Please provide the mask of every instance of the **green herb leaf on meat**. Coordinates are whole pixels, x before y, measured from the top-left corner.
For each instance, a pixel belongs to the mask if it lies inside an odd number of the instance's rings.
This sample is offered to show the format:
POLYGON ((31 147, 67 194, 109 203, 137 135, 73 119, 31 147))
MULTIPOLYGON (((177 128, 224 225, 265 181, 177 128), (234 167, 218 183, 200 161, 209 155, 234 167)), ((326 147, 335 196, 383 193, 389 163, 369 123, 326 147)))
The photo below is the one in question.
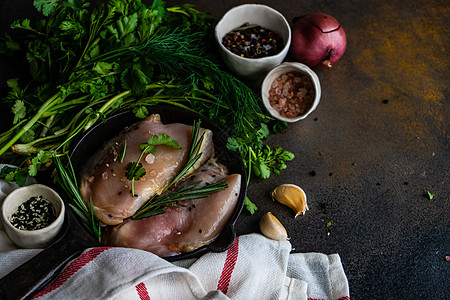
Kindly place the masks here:
POLYGON ((125 168, 125 175, 128 180, 133 181, 138 180, 143 177, 146 173, 146 171, 141 162, 131 162, 127 164, 125 168))
POLYGON ((181 149, 181 147, 178 143, 178 142, 174 140, 169 136, 166 134, 160 134, 158 135, 154 135, 149 138, 146 143, 140 144, 139 146, 141 150, 145 153, 150 153, 154 154, 156 150, 155 146, 160 145, 165 145, 172 148, 177 149, 181 149))
POLYGON ((172 148, 177 149, 181 149, 178 143, 169 136, 165 134, 158 135, 154 135, 149 138, 146 143, 139 144, 139 148, 142 150, 137 162, 129 162, 125 168, 125 175, 127 179, 131 181, 131 195, 136 196, 134 191, 135 181, 139 180, 146 175, 146 170, 140 162, 144 154, 154 154, 156 151, 156 146, 161 145, 165 145, 172 148))

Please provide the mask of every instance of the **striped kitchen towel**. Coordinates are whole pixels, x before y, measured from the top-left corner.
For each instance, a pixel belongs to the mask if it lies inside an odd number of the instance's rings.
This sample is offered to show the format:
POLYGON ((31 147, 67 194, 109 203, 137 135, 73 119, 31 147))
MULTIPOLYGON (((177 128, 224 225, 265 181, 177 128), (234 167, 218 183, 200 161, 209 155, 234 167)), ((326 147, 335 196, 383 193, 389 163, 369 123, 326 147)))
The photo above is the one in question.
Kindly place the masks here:
POLYGON ((262 235, 254 233, 238 237, 227 251, 219 253, 208 253, 197 259, 184 260, 171 263, 151 253, 141 250, 111 247, 90 248, 68 264, 55 280, 33 297, 35 299, 194 299, 259 299, 305 299, 350 300, 348 282, 338 254, 327 255, 319 253, 291 253, 291 245, 289 241, 276 241, 268 239, 262 235))

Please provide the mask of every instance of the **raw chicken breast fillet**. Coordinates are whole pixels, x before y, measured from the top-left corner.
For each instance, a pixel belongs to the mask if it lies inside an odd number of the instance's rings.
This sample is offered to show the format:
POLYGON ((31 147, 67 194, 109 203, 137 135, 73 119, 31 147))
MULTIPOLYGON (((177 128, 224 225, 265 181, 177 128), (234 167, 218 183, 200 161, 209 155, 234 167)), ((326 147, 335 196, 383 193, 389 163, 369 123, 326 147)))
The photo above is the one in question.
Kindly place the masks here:
POLYGON ((106 244, 150 251, 162 257, 166 257, 191 251, 199 247, 210 243, 216 239, 231 217, 238 202, 241 184, 241 175, 237 174, 227 175, 226 167, 212 159, 178 186, 180 187, 201 181, 197 188, 225 179, 224 183, 228 184, 228 188, 212 194, 205 198, 174 203, 177 207, 166 208, 166 213, 138 220, 127 219, 120 225, 108 227, 103 236, 106 244))
MULTIPOLYGON (((177 123, 171 124, 162 124, 159 115, 152 115, 145 120, 131 126, 109 141, 86 162, 81 173, 80 186, 80 192, 85 203, 89 205, 91 196, 94 207, 95 214, 104 224, 113 225, 122 223, 124 219, 131 217, 147 200, 156 194, 160 194, 176 176, 186 162, 192 135, 192 126, 177 123), (180 145, 182 149, 176 149, 163 145, 156 146, 156 153, 142 156, 141 162, 147 174, 135 182, 134 196, 131 192, 131 181, 125 177, 125 168, 129 162, 137 162, 142 151, 138 146, 146 142, 152 135, 167 134, 180 145), (120 162, 119 156, 124 150, 125 142, 126 146, 124 161, 120 162)), ((202 156, 199 161, 193 168, 197 168, 214 155, 214 148, 212 140, 212 131, 205 129, 201 129, 199 135, 205 134, 201 146, 202 156)))

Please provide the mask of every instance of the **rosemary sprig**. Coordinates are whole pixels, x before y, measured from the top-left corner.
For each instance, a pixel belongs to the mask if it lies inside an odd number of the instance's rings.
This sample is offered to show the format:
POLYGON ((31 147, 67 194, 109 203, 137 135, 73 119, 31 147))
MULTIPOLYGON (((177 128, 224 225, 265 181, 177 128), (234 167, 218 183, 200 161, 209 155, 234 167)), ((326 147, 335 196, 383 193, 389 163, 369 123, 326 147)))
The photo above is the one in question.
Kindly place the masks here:
POLYGON ((73 203, 69 203, 69 205, 77 215, 86 229, 101 243, 101 221, 95 216, 94 211, 93 205, 92 198, 90 198, 90 205, 89 210, 86 204, 83 200, 79 192, 75 173, 72 164, 68 155, 66 153, 68 164, 69 166, 67 170, 62 163, 59 156, 55 155, 53 156, 59 174, 56 178, 57 183, 59 184, 66 194, 66 195, 70 197, 73 203))
MULTIPOLYGON (((202 120, 194 121, 192 131, 191 144, 188 152, 187 161, 184 165, 181 170, 178 174, 165 188, 160 194, 163 194, 171 187, 177 182, 184 177, 196 162, 201 158, 202 152, 199 152, 202 143, 204 138, 204 132, 198 139, 201 121, 202 120)), ((157 196, 159 195, 155 195, 147 201, 142 207, 138 209, 136 213, 132 217, 133 219, 144 218, 143 215, 146 217, 162 213, 164 213, 164 209, 163 209, 166 204, 174 202, 173 200, 170 202, 166 202, 167 196, 161 196, 162 200, 157 196)), ((173 197, 178 197, 175 195, 183 191, 182 195, 185 190, 180 189, 169 194, 174 194, 173 197)), ((221 189, 213 190, 214 191, 207 190, 210 194, 221 189)), ((189 199, 194 199, 203 198, 205 197, 190 198, 193 196, 190 196, 189 199)), ((193 193, 190 195, 194 195, 197 193, 193 193)))
POLYGON ((166 191, 174 184, 184 177, 185 177, 188 172, 195 163, 201 158, 202 152, 199 152, 204 138, 204 132, 198 140, 198 137, 200 128, 201 120, 195 121, 194 119, 193 125, 191 141, 190 147, 188 152, 187 161, 178 174, 172 181, 163 191, 162 194, 166 191))
POLYGON ((201 181, 188 186, 183 187, 173 192, 165 194, 159 197, 155 196, 150 199, 145 205, 145 209, 141 209, 133 215, 132 219, 136 220, 141 219, 160 214, 165 213, 164 207, 167 207, 169 204, 181 201, 200 199, 208 197, 211 194, 227 188, 228 188, 228 185, 223 183, 225 181, 221 179, 221 181, 195 189, 195 187, 199 185, 201 181))

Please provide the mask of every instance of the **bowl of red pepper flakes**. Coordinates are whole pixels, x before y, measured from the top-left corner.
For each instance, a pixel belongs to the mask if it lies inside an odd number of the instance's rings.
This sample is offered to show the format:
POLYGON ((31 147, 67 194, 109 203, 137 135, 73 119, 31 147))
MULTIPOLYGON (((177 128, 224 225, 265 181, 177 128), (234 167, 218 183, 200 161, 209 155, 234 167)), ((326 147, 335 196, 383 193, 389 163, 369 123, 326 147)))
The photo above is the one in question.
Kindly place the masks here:
POLYGON ((244 79, 256 79, 263 78, 266 73, 282 62, 288 53, 291 42, 291 29, 289 24, 283 15, 274 9, 268 6, 259 4, 244 4, 233 8, 224 14, 215 27, 215 37, 218 50, 222 59, 231 72, 244 79))
POLYGON ((63 226, 65 217, 65 205, 58 193, 48 186, 40 184, 33 184, 18 188, 11 192, 4 200, 1 213, 3 226, 7 234, 16 245, 22 248, 45 248, 53 243, 58 236, 63 226))

